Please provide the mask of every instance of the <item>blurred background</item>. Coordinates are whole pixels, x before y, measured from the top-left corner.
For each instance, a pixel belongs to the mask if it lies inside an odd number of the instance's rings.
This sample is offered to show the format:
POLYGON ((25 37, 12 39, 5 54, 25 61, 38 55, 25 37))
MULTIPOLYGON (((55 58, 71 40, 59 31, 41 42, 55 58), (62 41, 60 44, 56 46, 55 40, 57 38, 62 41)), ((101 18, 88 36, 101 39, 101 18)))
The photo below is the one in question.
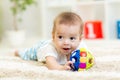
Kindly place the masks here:
POLYGON ((50 39, 51 37, 51 31, 53 24, 54 18, 60 13, 65 11, 69 11, 77 13, 79 15, 80 15, 84 22, 84 39, 87 40, 99 40, 97 39, 104 40, 119 40, 120 38, 120 8, 119 10, 120 5, 120 1, 118 0, 0 0, 0 50, 2 51, 6 51, 10 49, 11 48, 23 47, 27 47, 32 45, 40 40, 50 39))

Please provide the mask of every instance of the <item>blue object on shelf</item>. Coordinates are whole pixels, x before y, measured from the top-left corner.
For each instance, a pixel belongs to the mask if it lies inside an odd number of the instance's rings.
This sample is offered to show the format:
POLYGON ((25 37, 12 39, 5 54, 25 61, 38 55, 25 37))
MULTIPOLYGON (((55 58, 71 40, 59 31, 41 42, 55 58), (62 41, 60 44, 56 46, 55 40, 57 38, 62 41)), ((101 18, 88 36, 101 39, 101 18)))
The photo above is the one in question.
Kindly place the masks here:
POLYGON ((120 39, 120 20, 118 21, 117 22, 117 38, 120 39))

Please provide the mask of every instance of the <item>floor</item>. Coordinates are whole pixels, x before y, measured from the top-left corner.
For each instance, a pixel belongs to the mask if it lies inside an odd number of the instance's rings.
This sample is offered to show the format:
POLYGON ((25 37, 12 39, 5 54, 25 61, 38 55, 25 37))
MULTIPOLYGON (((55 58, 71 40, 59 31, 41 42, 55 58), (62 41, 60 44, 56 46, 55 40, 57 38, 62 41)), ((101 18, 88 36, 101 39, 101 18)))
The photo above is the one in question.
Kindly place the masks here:
MULTIPOLYGON (((32 62, 24 61, 19 58, 15 57, 4 56, 0 56, 0 75, 0 80, 33 80, 37 79, 37 80, 41 79, 42 80, 80 80, 78 79, 87 80, 91 80, 89 79, 98 80, 120 80, 120 46, 120 41, 118 40, 85 40, 86 43, 88 47, 92 52, 94 57, 95 57, 95 63, 93 67, 87 71, 83 72, 74 72, 64 71, 66 72, 60 71, 51 71, 46 69, 46 67, 44 67, 39 64, 41 62, 32 62)), ((3 49, 4 53, 10 50, 11 52, 13 48, 17 48, 15 47, 5 46, 6 45, 2 44, 3 46, 1 46, 0 51, 3 49)), ((29 41, 32 43, 24 45, 23 47, 31 46, 34 41, 29 41)), ((2 55, 3 53, 3 52, 1 53, 2 55)))

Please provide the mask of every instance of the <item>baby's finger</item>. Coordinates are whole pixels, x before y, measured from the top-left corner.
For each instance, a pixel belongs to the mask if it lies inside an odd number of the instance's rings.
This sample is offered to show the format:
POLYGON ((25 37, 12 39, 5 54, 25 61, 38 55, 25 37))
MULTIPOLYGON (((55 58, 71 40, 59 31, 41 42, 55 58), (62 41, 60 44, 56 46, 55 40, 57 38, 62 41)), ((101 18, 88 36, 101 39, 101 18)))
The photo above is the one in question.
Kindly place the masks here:
POLYGON ((72 61, 68 61, 69 66, 70 64, 74 64, 73 63, 72 61))

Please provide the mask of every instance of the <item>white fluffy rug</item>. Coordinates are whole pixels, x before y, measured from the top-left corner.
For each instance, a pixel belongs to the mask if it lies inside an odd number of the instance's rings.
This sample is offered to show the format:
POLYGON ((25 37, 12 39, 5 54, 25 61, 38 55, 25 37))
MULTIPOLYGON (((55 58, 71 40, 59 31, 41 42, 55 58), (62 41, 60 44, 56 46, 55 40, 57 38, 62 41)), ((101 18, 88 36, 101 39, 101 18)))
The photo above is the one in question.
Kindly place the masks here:
POLYGON ((44 64, 34 61, 25 61, 20 59, 20 58, 12 56, 7 55, 5 56, 0 56, 0 80, 120 80, 120 42, 119 40, 113 41, 94 40, 91 41, 87 40, 86 43, 90 49, 92 51, 95 58, 95 64, 92 68, 87 71, 78 72, 66 71, 48 70, 45 66, 44 64))

